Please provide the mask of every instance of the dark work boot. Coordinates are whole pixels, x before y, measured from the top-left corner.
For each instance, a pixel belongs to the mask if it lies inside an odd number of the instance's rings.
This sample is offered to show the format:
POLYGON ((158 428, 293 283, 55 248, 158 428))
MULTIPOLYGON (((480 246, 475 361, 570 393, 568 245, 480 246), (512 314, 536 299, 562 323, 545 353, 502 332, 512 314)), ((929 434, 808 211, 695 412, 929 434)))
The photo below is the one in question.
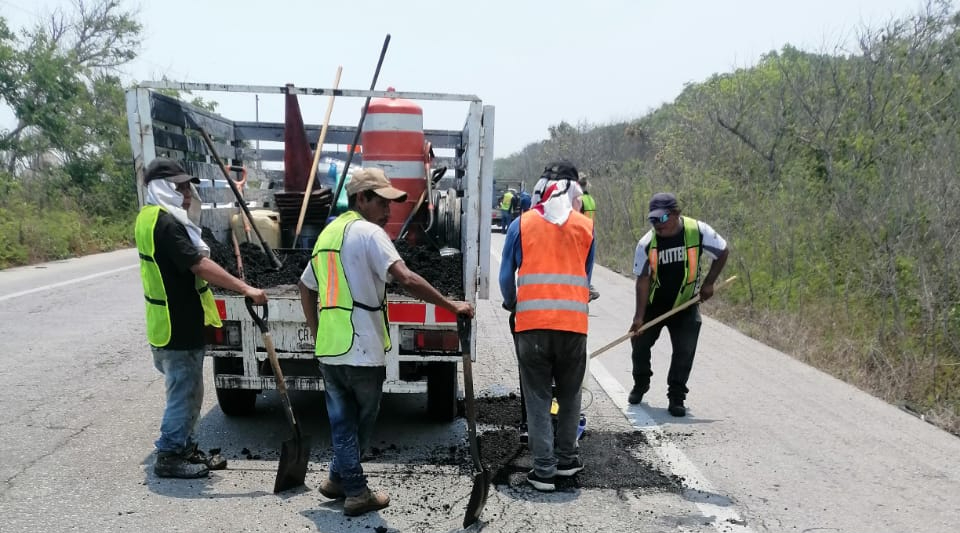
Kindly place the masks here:
POLYGON ((630 392, 628 396, 628 402, 635 405, 641 403, 646 390, 645 388, 642 388, 635 385, 630 392))
POLYGON ((209 470, 205 464, 196 464, 191 462, 188 458, 181 454, 176 452, 158 452, 154 470, 155 475, 164 478, 175 478, 190 479, 204 477, 208 476, 209 470))
POLYGON ((669 399, 669 403, 668 410, 671 415, 675 417, 684 417, 686 414, 686 409, 684 404, 684 400, 680 399, 669 399))
POLYGON ((206 465, 209 470, 224 470, 227 466, 227 461, 219 454, 219 449, 211 450, 211 454, 209 457, 194 444, 193 450, 185 454, 189 461, 194 464, 201 464, 206 465))

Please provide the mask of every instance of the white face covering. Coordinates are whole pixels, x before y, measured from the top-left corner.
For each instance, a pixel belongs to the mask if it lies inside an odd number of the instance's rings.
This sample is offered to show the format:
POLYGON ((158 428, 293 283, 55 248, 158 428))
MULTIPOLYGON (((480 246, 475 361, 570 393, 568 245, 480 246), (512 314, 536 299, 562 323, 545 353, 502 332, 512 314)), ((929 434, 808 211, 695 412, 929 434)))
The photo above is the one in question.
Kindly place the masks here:
POLYGON ((569 217, 570 212, 575 209, 579 211, 582 200, 582 190, 577 182, 569 179, 551 180, 542 177, 536 184, 532 198, 532 203, 537 210, 541 212, 545 219, 557 225, 563 225, 569 217))
POLYGON ((201 201, 194 185, 190 187, 192 200, 189 213, 182 207, 184 198, 176 189, 176 184, 163 179, 154 179, 147 184, 146 197, 146 205, 156 205, 164 208, 179 222, 184 225, 191 240, 197 248, 198 252, 205 257, 210 257, 210 247, 201 239, 202 232, 198 225, 201 211, 201 201))

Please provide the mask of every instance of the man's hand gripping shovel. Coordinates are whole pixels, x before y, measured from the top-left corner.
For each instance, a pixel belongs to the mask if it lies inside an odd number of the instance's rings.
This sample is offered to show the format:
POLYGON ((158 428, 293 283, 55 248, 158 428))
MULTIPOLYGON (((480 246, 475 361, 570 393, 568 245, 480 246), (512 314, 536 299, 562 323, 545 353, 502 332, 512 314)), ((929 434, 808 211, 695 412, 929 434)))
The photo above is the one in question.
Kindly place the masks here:
MULTIPOLYGON (((701 297, 699 291, 692 299, 680 305, 644 324, 636 331, 627 333, 606 345, 590 353, 589 359, 594 358, 607 351, 617 346, 633 336, 639 335, 651 327, 661 322, 687 308, 699 302, 701 297)), ((726 286, 736 279, 736 276, 731 276, 714 288, 718 290, 726 286)))

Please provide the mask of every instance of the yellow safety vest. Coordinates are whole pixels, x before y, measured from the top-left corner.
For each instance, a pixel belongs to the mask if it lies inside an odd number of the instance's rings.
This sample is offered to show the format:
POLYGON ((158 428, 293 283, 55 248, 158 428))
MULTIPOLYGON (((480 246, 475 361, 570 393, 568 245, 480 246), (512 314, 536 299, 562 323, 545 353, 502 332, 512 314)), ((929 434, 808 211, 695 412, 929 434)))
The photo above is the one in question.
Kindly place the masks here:
MULTIPOLYGON (((684 282, 674 303, 674 307, 686 302, 693 297, 699 272, 700 233, 698 221, 688 217, 682 217, 684 229, 684 244, 686 251, 684 265, 684 282)), ((648 257, 651 270, 651 288, 649 292, 649 302, 653 302, 655 292, 659 286, 659 279, 657 275, 658 257, 656 235, 655 231, 649 247, 648 257)))
MULTIPOLYGON (((148 343, 161 349, 170 342, 172 330, 166 292, 160 270, 155 258, 154 230, 161 211, 166 212, 161 206, 149 205, 142 208, 136 220, 135 237, 140 260, 140 269, 145 299, 148 343)), ((218 327, 222 325, 214 299, 206 281, 195 275, 195 287, 198 293, 204 316, 204 325, 218 327)))
POLYGON ((595 217, 596 205, 594 198, 588 193, 584 193, 581 198, 583 207, 583 214, 592 219, 595 217))
POLYGON ((506 192, 503 196, 500 208, 502 210, 509 210, 513 195, 511 192, 506 192))
POLYGON ((381 311, 384 334, 384 353, 391 349, 385 299, 377 308, 354 301, 345 274, 340 255, 346 230, 352 223, 363 218, 353 209, 342 214, 325 227, 318 238, 312 253, 311 262, 318 286, 318 325, 315 354, 319 357, 331 357, 344 355, 350 351, 355 335, 353 319, 354 308, 358 308, 370 311, 381 311))

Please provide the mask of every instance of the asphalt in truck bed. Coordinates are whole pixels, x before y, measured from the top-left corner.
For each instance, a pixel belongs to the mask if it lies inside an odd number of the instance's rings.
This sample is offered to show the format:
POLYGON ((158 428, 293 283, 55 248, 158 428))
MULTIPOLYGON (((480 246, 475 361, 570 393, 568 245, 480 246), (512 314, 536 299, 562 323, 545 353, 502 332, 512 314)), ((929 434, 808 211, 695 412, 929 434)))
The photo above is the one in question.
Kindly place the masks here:
MULTIPOLYGON (((218 241, 209 229, 203 228, 203 237, 211 249, 211 259, 235 276, 243 279, 252 286, 266 289, 289 285, 296 285, 311 256, 311 251, 306 249, 280 249, 275 251, 282 265, 278 270, 259 245, 248 242, 239 245, 240 257, 243 269, 242 276, 239 269, 236 255, 232 246, 218 241)), ((464 299, 464 292, 462 282, 462 255, 441 256, 438 250, 429 245, 414 246, 403 241, 396 243, 397 249, 408 268, 423 277, 442 294, 453 299, 464 299)), ((412 297, 400 284, 392 283, 387 286, 388 293, 412 297)))

